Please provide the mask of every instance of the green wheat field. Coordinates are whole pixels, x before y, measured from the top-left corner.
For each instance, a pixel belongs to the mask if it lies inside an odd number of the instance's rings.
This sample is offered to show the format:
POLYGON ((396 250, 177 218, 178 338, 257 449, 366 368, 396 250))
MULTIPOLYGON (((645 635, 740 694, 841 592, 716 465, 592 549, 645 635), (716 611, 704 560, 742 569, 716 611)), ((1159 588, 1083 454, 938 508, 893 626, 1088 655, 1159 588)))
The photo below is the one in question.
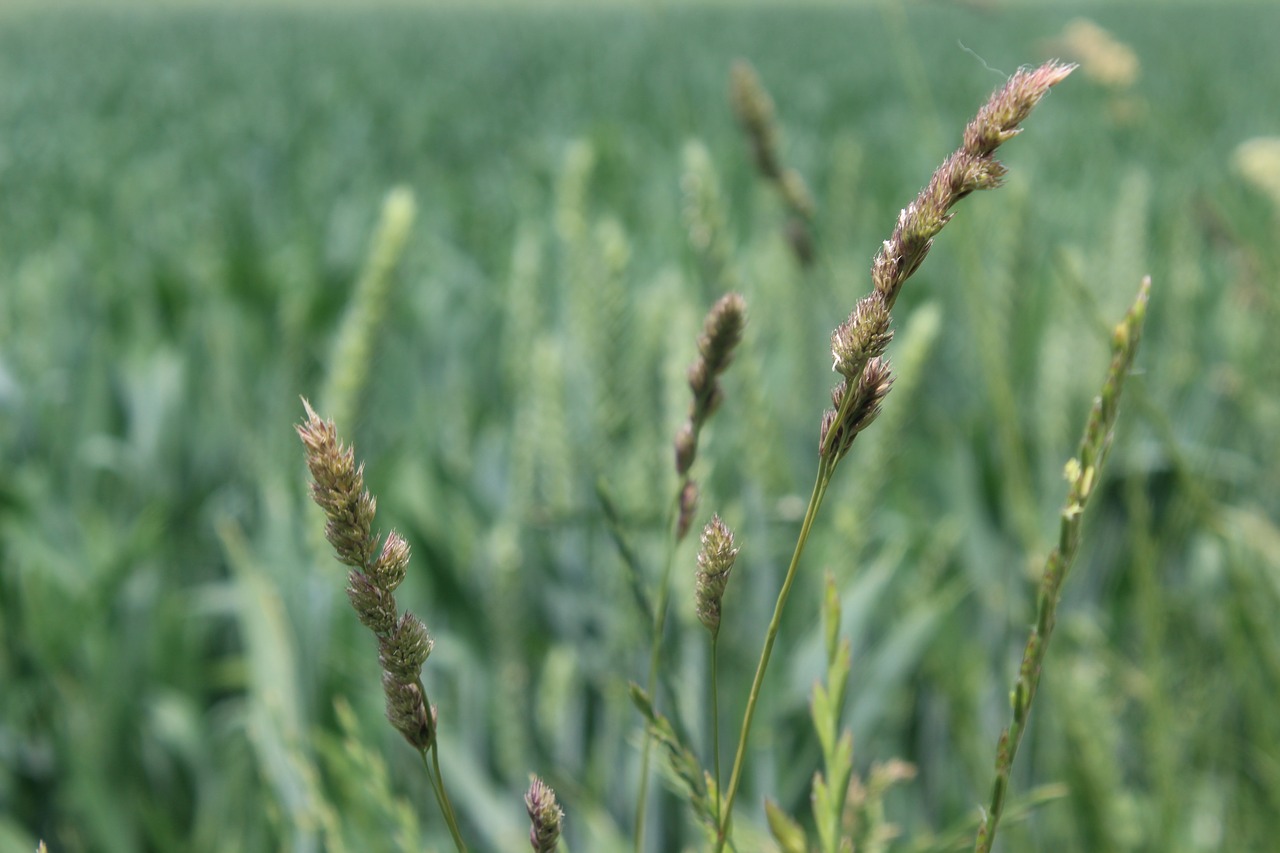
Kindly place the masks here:
MULTIPOLYGON (((692 599, 698 531, 715 511, 732 524, 742 550, 726 597, 718 650, 722 739, 730 756, 757 657, 817 467, 819 421, 832 387, 830 333, 868 289, 870 259, 986 97, 1017 69, 1061 54, 1068 25, 1084 13, 1137 62, 1121 80, 1089 62, 1049 94, 1000 154, 1008 184, 965 200, 895 309, 894 390, 837 475, 805 554, 764 686, 734 824, 737 851, 776 850, 764 822, 766 797, 810 827, 810 785, 822 755, 808 705, 826 666, 820 615, 824 572, 836 577, 853 658, 843 718, 863 782, 895 759, 914 769, 882 794, 885 851, 971 850, 1036 601, 1036 578, 1057 538, 1064 475, 1109 362, 1111 333, 1149 273, 1151 303, 1106 470, 1087 515, 996 847, 1006 851, 1259 851, 1280 849, 1280 185, 1280 131, 1280 8, 1269 4, 655 4, 525 4, 356 10, 279 7, 0 12, 0 851, 314 851, 453 850, 415 751, 386 723, 375 643, 348 606, 345 570, 327 549, 297 435, 304 395, 358 448, 383 533, 395 526, 414 550, 399 602, 423 619, 436 643, 422 677, 438 710, 440 758, 464 835, 473 851, 529 850, 524 793, 534 772, 554 788, 566 813, 563 850, 632 851, 644 729, 627 689, 647 676, 651 629, 636 594, 657 587, 675 475, 671 441, 690 404, 685 376, 706 309, 729 288, 744 294, 749 324, 692 471, 703 488, 693 534, 677 548, 658 702, 709 760, 708 644, 692 599), (773 97, 783 156, 814 194, 813 265, 796 262, 779 193, 758 175, 727 96, 734 60, 748 59, 773 97), (403 250, 376 251, 384 208, 401 217, 403 250)), ((646 850, 703 850, 704 836, 656 761, 650 773, 646 850)))

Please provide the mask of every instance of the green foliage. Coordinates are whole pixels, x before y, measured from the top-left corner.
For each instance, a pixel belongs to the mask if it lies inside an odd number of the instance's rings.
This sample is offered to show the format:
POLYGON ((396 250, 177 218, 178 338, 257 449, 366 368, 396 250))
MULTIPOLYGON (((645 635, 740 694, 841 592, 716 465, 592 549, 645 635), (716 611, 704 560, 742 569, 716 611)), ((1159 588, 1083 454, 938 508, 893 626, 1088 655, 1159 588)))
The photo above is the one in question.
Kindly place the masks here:
POLYGON ((662 756, 662 766, 670 783, 684 799, 688 800, 697 819, 706 827, 709 837, 714 837, 717 820, 715 783, 702 768, 691 748, 681 739, 670 720, 655 711, 648 695, 638 686, 633 684, 630 690, 632 700, 645 722, 651 735, 659 746, 662 756))
POLYGON ((828 575, 825 595, 824 618, 827 667, 825 682, 814 685, 812 701, 812 717, 822 752, 825 773, 815 774, 813 786, 813 811, 821 849, 825 853, 838 853, 841 849, 840 839, 844 829, 844 812, 846 792, 853 769, 853 744, 851 731, 838 731, 851 664, 852 653, 848 640, 838 638, 841 617, 839 598, 833 577, 828 575))
MULTIPOLYGON (((449 842, 414 754, 385 722, 373 643, 346 606, 343 571, 319 546, 295 435, 299 394, 323 394, 345 327, 378 326, 362 375, 339 383, 384 529, 402 530, 415 555, 399 596, 437 639, 425 680, 439 711, 442 759, 464 833, 478 851, 527 849, 524 789, 533 770, 558 792, 573 850, 625 850, 638 775, 638 719, 626 686, 647 672, 649 617, 632 593, 655 585, 674 477, 670 439, 685 415, 699 319, 730 279, 744 292, 751 318, 719 413, 700 438, 698 529, 714 510, 751 534, 738 584, 728 586, 719 641, 722 727, 732 732, 816 464, 818 420, 830 387, 828 334, 867 289, 867 265, 888 228, 988 92, 1005 73, 1030 60, 1074 11, 978 11, 929 3, 894 16, 874 8, 563 11, 12 13, 0 29, 0 824, 0 845, 53 851, 443 849, 449 842), (801 271, 784 240, 782 201, 758 181, 727 102, 728 68, 747 55, 775 98, 783 156, 814 189, 816 265, 801 271), (411 189, 418 209, 376 314, 349 314, 388 191, 411 189), (711 232, 691 245, 685 228, 696 214, 711 232)), ((971 838, 1036 600, 1036 574, 1054 541, 1064 468, 1105 368, 1110 330, 1146 271, 1154 287, 1141 356, 1070 582, 1000 829, 1009 850, 1269 849, 1280 832, 1280 589, 1279 340, 1280 210, 1231 171, 1229 152, 1250 136, 1280 134, 1266 100, 1280 12, 1262 5, 1163 9, 1158 29, 1142 4, 1099 15, 1142 59, 1142 76, 1125 103, 1084 80, 1054 90, 1029 139, 1010 151, 1011 186, 967 203, 897 307, 899 384, 833 484, 778 642, 734 831, 750 850, 769 794, 786 814, 804 815, 824 749, 805 708, 811 685, 825 673, 821 568, 838 578, 845 636, 855 651, 838 729, 853 732, 855 778, 902 759, 919 771, 883 796, 904 849, 951 849, 971 838)), ((693 609, 694 543, 679 548, 657 705, 698 750, 708 729, 706 639, 693 609)), ((652 849, 677 850, 702 838, 684 803, 656 796, 648 820, 652 849)))

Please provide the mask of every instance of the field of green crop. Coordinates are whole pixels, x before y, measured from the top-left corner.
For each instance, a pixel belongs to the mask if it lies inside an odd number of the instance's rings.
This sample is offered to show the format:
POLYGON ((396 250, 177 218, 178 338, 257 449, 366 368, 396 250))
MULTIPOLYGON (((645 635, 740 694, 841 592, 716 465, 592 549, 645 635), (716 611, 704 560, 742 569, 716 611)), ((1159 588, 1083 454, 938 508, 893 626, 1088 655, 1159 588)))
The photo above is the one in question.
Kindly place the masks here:
MULTIPOLYGON (((684 378, 704 312, 730 286, 745 294, 750 325, 693 469, 703 488, 695 531, 716 511, 734 526, 741 546, 719 640, 722 740, 730 746, 817 465, 818 422, 832 386, 829 334, 867 290, 870 259, 985 97, 1020 65, 1040 62, 1077 9, 927 4, 737 10, 659 3, 631 8, 339 11, 13 13, 0 26, 0 850, 105 851, 452 850, 417 756, 385 721, 375 645, 346 603, 344 570, 326 549, 296 434, 304 394, 358 447, 384 530, 400 529, 414 550, 400 601, 423 619, 437 643, 422 677, 439 712, 441 764, 471 850, 528 850, 524 792, 534 771, 558 791, 573 851, 631 850, 643 731, 626 686, 647 676, 650 628, 634 602, 632 571, 651 593, 664 555, 664 512, 676 483, 670 441, 689 404, 684 378), (816 264, 803 270, 789 254, 780 199, 757 175, 728 104, 729 66, 750 59, 775 100, 785 156, 816 196, 816 264), (374 303, 353 302, 388 193, 400 186, 416 203, 403 253, 374 303), (356 322, 374 332, 365 351, 342 348, 356 322)), ((1053 90, 1004 150, 1008 185, 965 200, 895 308, 897 386, 838 474, 805 555, 766 682, 734 826, 741 851, 764 849, 766 796, 806 823, 820 752, 807 703, 825 668, 818 610, 825 570, 838 578, 854 661, 844 713, 860 776, 895 758, 915 767, 884 799, 895 851, 967 849, 992 783, 994 753, 1066 488, 1062 478, 1109 360, 1110 332, 1149 273, 1153 283, 1145 338, 1065 597, 1000 835, 1005 851, 1264 851, 1280 844, 1280 204, 1234 156, 1247 139, 1280 136, 1280 7, 1208 4, 1096 7, 1091 17, 1134 50, 1141 72, 1131 86, 1107 85, 1081 71, 1053 90)), ((696 534, 679 547, 659 700, 708 762, 708 646, 692 607, 696 534)), ((656 771, 648 811, 649 850, 698 849, 702 834, 656 771)))

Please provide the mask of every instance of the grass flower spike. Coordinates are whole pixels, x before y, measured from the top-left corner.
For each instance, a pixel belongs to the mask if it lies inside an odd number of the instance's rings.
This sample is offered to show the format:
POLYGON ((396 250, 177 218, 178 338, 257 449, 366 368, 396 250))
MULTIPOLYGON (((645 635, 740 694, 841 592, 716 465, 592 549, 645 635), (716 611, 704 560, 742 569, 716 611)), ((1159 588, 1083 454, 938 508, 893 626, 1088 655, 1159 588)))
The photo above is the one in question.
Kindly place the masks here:
POLYGON ((995 150, 1020 132, 1020 125, 1051 87, 1061 82, 1075 69, 1074 65, 1050 62, 1034 70, 1020 70, 1000 89, 995 92, 965 129, 962 146, 945 160, 935 172, 927 186, 908 207, 901 211, 896 228, 873 262, 872 281, 876 295, 883 299, 887 310, 892 308, 902 285, 919 267, 931 247, 933 239, 951 219, 950 209, 971 192, 1000 186, 1006 173, 1005 167, 992 156, 995 150))
POLYGON ((745 324, 745 302, 739 293, 729 293, 720 298, 705 318, 703 331, 698 340, 699 358, 688 370, 688 382, 693 395, 687 419, 678 432, 675 440, 676 466, 677 473, 682 476, 688 473, 696 456, 698 433, 707 420, 717 409, 723 397, 717 377, 726 370, 732 360, 734 351, 741 340, 745 324))
POLYGON ((340 560, 350 567, 347 595, 360 620, 377 636, 389 721, 418 750, 430 749, 435 739, 435 709, 429 710, 420 679, 421 668, 433 646, 423 624, 411 614, 398 615, 393 593, 405 576, 409 557, 409 545, 393 530, 380 550, 372 526, 377 502, 364 487, 363 466, 356 466, 353 449, 341 444, 332 421, 323 421, 304 399, 307 421, 296 428, 306 450, 306 459, 313 478, 312 495, 327 517, 325 533, 340 560))
POLYGON ((557 849, 564 815, 557 801, 554 791, 539 778, 534 775, 525 798, 526 805, 531 824, 530 835, 530 843, 535 853, 552 853, 557 849))
POLYGON ((752 65, 744 60, 737 60, 732 67, 730 87, 731 106, 749 144, 757 170, 763 178, 773 183, 789 214, 783 233, 796 259, 802 267, 810 267, 815 259, 811 226, 816 206, 807 184, 796 169, 787 167, 782 163, 774 102, 752 65))
POLYGON ((746 321, 745 302, 740 294, 732 292, 724 295, 713 306, 705 318, 703 331, 698 340, 699 357, 689 368, 687 377, 692 396, 688 417, 678 430, 674 442, 676 472, 682 480, 677 502, 676 541, 682 541, 689 529, 698 498, 698 485, 688 474, 696 458, 699 434, 706 422, 718 408, 723 398, 718 378, 732 362, 734 351, 741 341, 746 321))
POLYGON ((837 462, 849 448, 856 434, 873 420, 892 381, 887 363, 880 359, 891 338, 889 315, 906 280, 917 270, 929 252, 934 238, 951 219, 951 208, 971 192, 999 187, 1007 171, 993 155, 998 147, 1021 131, 1019 126, 1045 94, 1074 70, 1074 65, 1051 62, 1033 70, 1020 70, 988 100, 964 131, 963 143, 935 172, 925 189, 900 213, 896 227, 875 258, 871 270, 873 291, 859 301, 847 320, 832 333, 833 369, 845 377, 833 393, 833 407, 824 418, 820 435, 820 453, 837 462))
POLYGON ((738 551, 734 546, 734 537, 732 532, 717 515, 705 527, 701 539, 701 547, 697 559, 698 566, 696 591, 697 613, 699 620, 714 635, 718 634, 721 612, 721 603, 738 551))
POLYGON ((434 645, 421 620, 409 613, 400 614, 393 593, 405 578, 411 553, 407 542, 393 530, 380 548, 373 526, 377 500, 364 488, 363 465, 356 465, 353 448, 342 445, 333 422, 321 419, 304 398, 306 420, 295 428, 304 445, 307 464, 312 476, 311 494, 327 518, 325 534, 340 561, 349 566, 347 595, 359 619, 377 637, 387 719, 420 754, 458 851, 465 850, 440 771, 437 748, 437 716, 421 681, 421 669, 434 645))
POLYGON ((728 842, 733 804, 739 788, 750 730, 781 620, 805 545, 835 470, 858 434, 875 419, 894 379, 883 354, 891 338, 890 314, 903 285, 928 255, 933 240, 952 217, 951 208, 972 191, 999 187, 1007 170, 993 155, 998 147, 1020 132, 1019 126, 1051 87, 1065 79, 1076 67, 1054 61, 1033 70, 1020 70, 990 97, 964 131, 962 146, 947 157, 918 196, 900 213, 894 230, 875 258, 871 268, 872 291, 857 303, 848 318, 832 334, 833 368, 843 378, 832 394, 833 406, 821 420, 818 473, 791 560, 777 598, 747 702, 732 771, 727 786, 714 849, 719 853, 728 842))
POLYGON ((696 610, 698 618, 710 633, 710 657, 711 661, 709 691, 711 708, 713 787, 711 822, 718 830, 720 819, 721 762, 720 755, 718 668, 718 635, 721 619, 722 599, 739 550, 736 546, 733 533, 716 514, 704 528, 697 560, 698 569, 696 577, 696 610))
POLYGON ((751 145, 754 163, 763 177, 777 180, 782 175, 774 102, 765 89, 752 65, 744 60, 737 60, 731 70, 730 95, 731 106, 751 145))

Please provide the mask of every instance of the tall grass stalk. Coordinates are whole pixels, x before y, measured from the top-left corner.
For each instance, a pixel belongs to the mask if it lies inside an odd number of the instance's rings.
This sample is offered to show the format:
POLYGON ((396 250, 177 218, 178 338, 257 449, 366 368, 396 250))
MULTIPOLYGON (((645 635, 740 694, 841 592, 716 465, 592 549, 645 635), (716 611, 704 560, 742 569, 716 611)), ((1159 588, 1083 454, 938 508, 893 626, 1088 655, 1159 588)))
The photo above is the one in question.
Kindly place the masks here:
MULTIPOLYGON (((721 297, 708 312, 697 344, 700 355, 689 368, 687 376, 691 397, 687 419, 678 430, 674 440, 675 468, 680 481, 667 520, 668 537, 665 544, 663 565, 654 610, 646 694, 650 703, 656 702, 655 692, 661 661, 661 651, 669 604, 675 548, 687 533, 698 501, 699 489, 690 472, 697 455, 699 435, 706 423, 724 401, 719 377, 733 361, 735 350, 741 341, 746 321, 746 305, 740 294, 730 292, 721 297)), ((647 784, 652 738, 646 735, 641 757, 641 780, 637 797, 636 852, 643 850, 644 827, 647 799, 647 784)), ((717 595, 714 605, 716 627, 719 621, 719 599, 717 595)), ((731 533, 726 548, 732 549, 731 533)), ((714 654, 716 632, 712 629, 714 654)), ((719 791, 717 758, 717 797, 719 791)), ((704 533, 704 555, 707 543, 704 533)))
POLYGON ((874 420, 892 383, 892 373, 882 356, 891 338, 890 312, 903 284, 921 265, 934 239, 951 218, 950 208, 972 191, 1000 186, 1006 170, 992 155, 999 146, 1021 131, 1019 127, 1042 97, 1075 68, 1052 61, 1032 71, 1020 70, 1000 89, 995 92, 965 129, 963 145, 942 164, 917 199, 901 212, 895 230, 872 264, 873 292, 859 301, 849 318, 832 335, 833 368, 845 378, 833 393, 833 408, 824 415, 820 436, 818 471, 790 563, 776 601, 748 697, 731 774, 718 827, 715 850, 719 853, 727 843, 732 819, 732 807, 741 781, 749 735, 783 614, 808 538, 838 463, 848 452, 856 436, 874 420))
POLYGON ((1043 573, 1037 603, 1036 621, 1028 639, 1011 699, 1012 721, 998 739, 995 768, 996 774, 989 806, 978 829, 974 847, 976 853, 987 853, 991 850, 1004 806, 1013 762, 1027 725, 1032 704, 1039 684, 1043 662, 1055 624, 1062 588, 1079 548, 1084 512, 1101 479, 1101 472, 1111 445, 1121 394, 1138 348, 1149 298, 1150 278, 1142 282, 1136 300, 1124 319, 1115 329, 1112 342, 1113 356, 1101 393, 1095 400, 1077 455, 1067 465, 1068 496, 1061 511, 1058 543, 1049 556, 1043 573))

